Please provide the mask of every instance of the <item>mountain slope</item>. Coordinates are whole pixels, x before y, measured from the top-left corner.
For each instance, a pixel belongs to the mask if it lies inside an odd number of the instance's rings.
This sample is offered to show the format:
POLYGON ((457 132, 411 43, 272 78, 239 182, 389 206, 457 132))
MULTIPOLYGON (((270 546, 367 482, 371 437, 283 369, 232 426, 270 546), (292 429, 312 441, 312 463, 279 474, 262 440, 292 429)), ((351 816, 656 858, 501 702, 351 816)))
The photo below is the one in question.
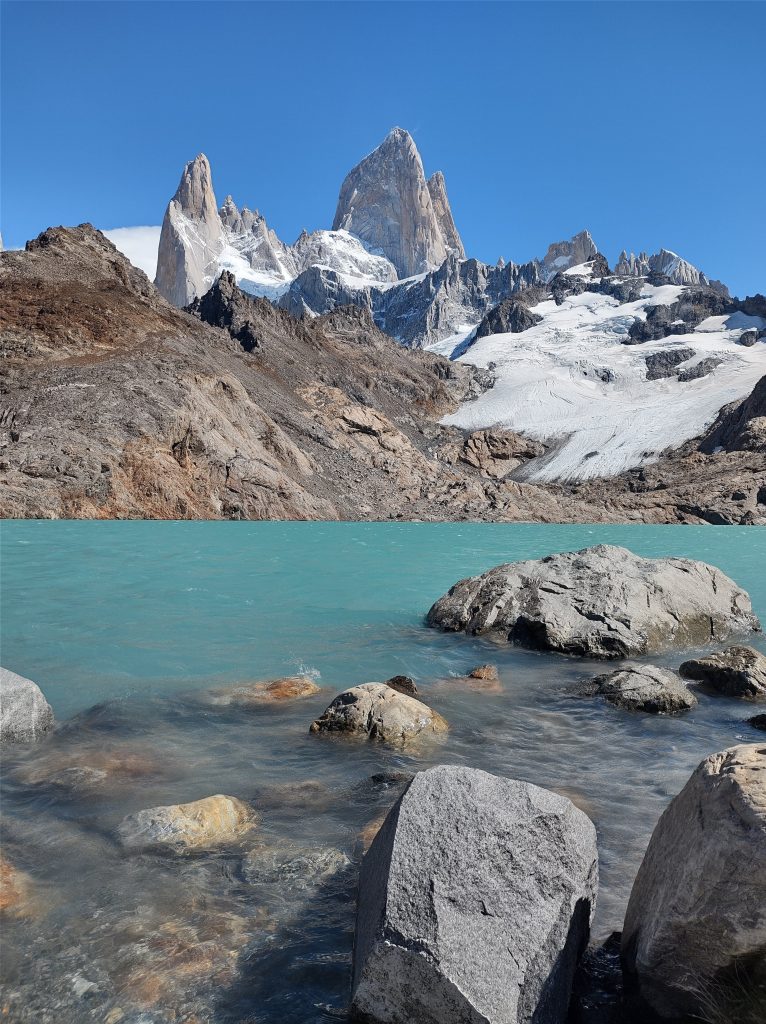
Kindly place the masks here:
MULTIPOLYGON (((537 485, 512 478, 545 452, 546 445, 501 428, 466 432, 439 421, 487 393, 493 375, 424 351, 404 349, 378 330, 364 309, 344 308, 300 322, 264 299, 247 296, 227 274, 186 312, 177 310, 100 233, 85 225, 75 229, 51 228, 21 252, 0 253, 0 515, 50 517, 449 519, 567 521, 765 522, 766 455, 762 450, 702 452, 695 444, 645 470, 576 486, 537 485)), ((763 402, 757 395, 746 408, 726 414, 740 420, 731 442, 752 432, 763 402)))

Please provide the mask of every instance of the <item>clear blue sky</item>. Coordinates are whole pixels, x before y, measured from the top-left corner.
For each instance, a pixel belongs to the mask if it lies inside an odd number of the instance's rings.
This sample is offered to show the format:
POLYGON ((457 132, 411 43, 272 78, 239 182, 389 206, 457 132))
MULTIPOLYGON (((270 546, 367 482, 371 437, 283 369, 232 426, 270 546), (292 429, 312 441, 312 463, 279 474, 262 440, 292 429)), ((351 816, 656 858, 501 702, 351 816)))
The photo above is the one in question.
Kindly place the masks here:
POLYGON ((428 172, 444 170, 453 211, 469 254, 493 262, 501 255, 519 261, 543 254, 548 243, 588 227, 611 262, 621 249, 674 249, 740 294, 766 290, 766 128, 766 5, 757 2, 695 3, 197 3, 193 2, 2 3, 2 227, 6 244, 19 245, 50 224, 90 221, 103 228, 159 223, 185 162, 201 150, 210 157, 219 203, 230 191, 238 203, 258 207, 287 242, 302 230, 330 226, 342 177, 396 123, 413 132, 428 172))

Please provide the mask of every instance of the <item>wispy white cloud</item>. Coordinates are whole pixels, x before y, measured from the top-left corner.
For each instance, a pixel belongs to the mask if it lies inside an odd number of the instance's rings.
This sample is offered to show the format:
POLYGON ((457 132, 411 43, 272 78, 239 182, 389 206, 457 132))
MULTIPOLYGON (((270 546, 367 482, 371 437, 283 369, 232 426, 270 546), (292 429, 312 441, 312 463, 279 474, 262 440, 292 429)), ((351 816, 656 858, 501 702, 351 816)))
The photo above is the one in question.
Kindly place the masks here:
POLYGON ((158 249, 161 226, 139 226, 137 227, 127 227, 103 230, 103 234, 128 258, 133 265, 144 271, 150 279, 154 280, 156 272, 158 249))

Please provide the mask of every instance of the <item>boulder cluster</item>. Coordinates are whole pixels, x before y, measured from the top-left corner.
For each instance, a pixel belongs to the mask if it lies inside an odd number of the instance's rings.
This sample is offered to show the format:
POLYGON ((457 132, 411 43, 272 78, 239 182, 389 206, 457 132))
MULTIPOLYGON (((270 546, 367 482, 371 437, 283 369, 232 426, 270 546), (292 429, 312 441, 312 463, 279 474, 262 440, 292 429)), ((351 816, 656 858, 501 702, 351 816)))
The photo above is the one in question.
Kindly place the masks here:
MULTIPOLYGON (((374 1024, 566 1024, 598 896, 598 842, 594 822, 565 795, 469 767, 442 764, 413 774, 384 773, 369 780, 398 796, 390 811, 370 821, 358 838, 360 867, 350 1012, 353 1020, 374 1024)), ((600 659, 634 658, 580 686, 576 696, 599 696, 621 712, 673 714, 695 708, 697 693, 766 702, 766 657, 753 647, 736 644, 682 662, 678 673, 639 658, 682 648, 702 648, 761 629, 746 593, 715 567, 681 558, 642 559, 623 548, 600 547, 502 566, 456 584, 428 612, 427 624, 539 649, 600 659)), ((766 744, 746 743, 706 756, 659 819, 634 882, 621 935, 611 941, 621 964, 626 1012, 641 1021, 719 1020, 750 1024, 766 1019, 766 744)), ((113 836, 128 856, 151 850, 181 858, 247 844, 241 870, 246 881, 275 877, 296 885, 320 885, 351 864, 341 850, 314 851, 260 840, 261 804, 218 793, 185 803, 151 807, 126 816, 113 836)), ((360 683, 338 694, 308 728, 311 735, 385 745, 416 754, 445 737, 449 723, 427 704, 413 678, 400 674, 382 682, 360 683)), ((3 742, 35 742, 53 727, 53 713, 35 683, 4 670, 0 676, 3 742)), ((320 689, 312 679, 301 676, 228 687, 208 695, 209 703, 262 714, 269 705, 315 697, 320 689)), ((495 665, 481 664, 448 683, 491 695, 503 686, 495 665)), ((3 861, 4 897, 12 913, 28 899, 32 881, 3 861)))

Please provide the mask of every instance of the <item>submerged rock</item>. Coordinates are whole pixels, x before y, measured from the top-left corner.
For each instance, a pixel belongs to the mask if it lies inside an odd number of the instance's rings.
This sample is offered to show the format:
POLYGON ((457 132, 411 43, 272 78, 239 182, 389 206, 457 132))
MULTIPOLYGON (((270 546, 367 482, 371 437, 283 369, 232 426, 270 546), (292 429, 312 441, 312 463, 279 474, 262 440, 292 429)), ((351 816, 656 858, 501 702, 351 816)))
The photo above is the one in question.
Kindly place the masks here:
POLYGON ((564 1021, 576 963, 586 945, 597 886, 596 832, 590 820, 567 799, 532 785, 493 776, 477 769, 442 766, 419 773, 389 815, 364 858, 361 870, 354 958, 352 1012, 365 1021, 389 1024, 462 1024, 564 1021))
POLYGON ((30 910, 30 896, 32 888, 31 880, 27 874, 16 867, 4 854, 0 852, 0 913, 12 917, 22 917, 27 916, 30 910))
POLYGON ((241 800, 223 795, 215 795, 191 803, 156 807, 143 810, 124 818, 117 830, 122 845, 129 849, 140 849, 148 847, 163 847, 177 853, 206 849, 230 842, 256 826, 258 819, 252 808, 241 800))
POLYGON ((494 665, 488 664, 484 664, 475 667, 467 674, 470 679, 486 681, 497 681, 499 677, 497 669, 494 665))
POLYGON ((766 714, 761 713, 752 717, 747 720, 750 725, 759 730, 766 731, 766 714))
POLYGON ((321 689, 309 676, 294 676, 281 678, 270 681, 240 685, 215 692, 213 701, 218 704, 245 706, 276 703, 303 698, 318 693, 321 689))
POLYGON ((54 726, 54 714, 38 685, 30 680, 4 668, 0 668, 0 741, 5 742, 26 742, 38 740, 54 726))
POLYGON ((697 705, 697 698, 674 672, 651 665, 627 665, 617 671, 596 677, 584 687, 583 693, 603 696, 607 702, 623 709, 658 714, 672 714, 689 709, 697 705))
POLYGON ((401 745, 419 736, 442 734, 448 732, 448 725, 444 719, 421 701, 393 689, 385 683, 372 682, 352 687, 337 696, 321 716, 310 727, 311 733, 328 732, 338 732, 356 735, 373 740, 379 740, 395 746, 401 745))
POLYGON ((630 895, 622 938, 623 963, 644 999, 662 1017, 711 1019, 706 1014, 715 1003, 722 1021, 766 1020, 766 768, 766 746, 748 743, 711 755, 699 765, 680 794, 673 799, 656 826, 630 895), (740 1015, 735 1009, 744 994, 750 1003, 750 1016, 740 1015))
POLYGON ((291 890, 312 888, 349 866, 350 860, 343 851, 332 847, 300 847, 292 843, 253 849, 243 859, 242 872, 250 884, 289 884, 291 890))
POLYGON ((550 555, 540 560, 503 564, 480 575, 457 582, 429 611, 426 624, 446 630, 485 636, 526 647, 597 658, 616 658, 705 643, 761 628, 747 593, 715 567, 685 558, 642 558, 621 547, 601 545, 575 552, 550 555))
POLYGON ((766 656, 754 648, 741 645, 735 645, 702 658, 688 660, 681 665, 679 670, 682 676, 700 682, 706 689, 731 697, 754 701, 766 700, 766 656))

